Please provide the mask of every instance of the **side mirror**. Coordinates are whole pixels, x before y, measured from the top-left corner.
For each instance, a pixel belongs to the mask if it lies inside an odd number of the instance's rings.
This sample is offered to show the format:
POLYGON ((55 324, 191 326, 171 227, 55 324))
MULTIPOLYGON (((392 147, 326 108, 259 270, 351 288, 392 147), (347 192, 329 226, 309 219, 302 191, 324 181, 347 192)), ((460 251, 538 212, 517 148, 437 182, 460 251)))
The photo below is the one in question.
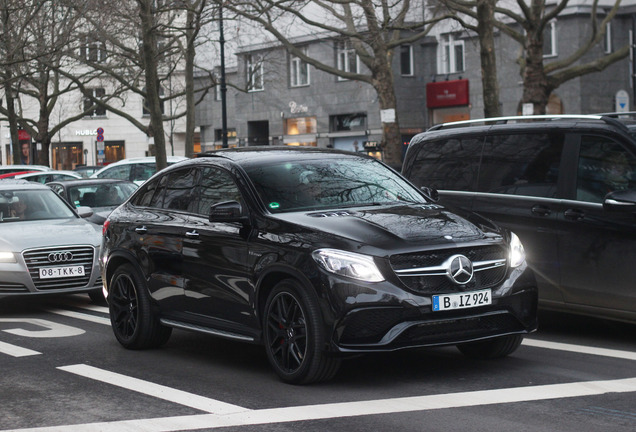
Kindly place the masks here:
POLYGON ((81 207, 76 208, 76 210, 78 214, 81 218, 87 218, 93 215, 93 211, 91 207, 83 206, 79 206, 81 207))
POLYGON ((242 205, 237 201, 226 201, 211 206, 209 216, 209 222, 245 222, 249 219, 243 213, 242 205))
POLYGON ((425 186, 423 186, 419 189, 427 196, 436 203, 439 199, 439 195, 438 191, 434 188, 430 188, 425 186))
POLYGON ((636 190, 625 190, 623 191, 617 191, 611 192, 605 196, 603 203, 603 210, 615 212, 636 212, 636 190))

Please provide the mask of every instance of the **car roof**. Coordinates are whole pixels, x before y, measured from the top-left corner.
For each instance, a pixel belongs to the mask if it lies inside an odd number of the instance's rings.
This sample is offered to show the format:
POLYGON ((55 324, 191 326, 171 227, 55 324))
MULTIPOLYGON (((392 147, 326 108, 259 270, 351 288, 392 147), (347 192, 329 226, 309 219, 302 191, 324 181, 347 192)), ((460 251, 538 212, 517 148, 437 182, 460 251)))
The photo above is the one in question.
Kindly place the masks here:
POLYGON ((293 146, 252 146, 250 147, 245 147, 215 150, 198 154, 197 158, 215 157, 228 159, 242 165, 248 165, 273 162, 278 161, 301 161, 309 158, 316 159, 332 158, 353 157, 357 157, 372 158, 364 153, 356 153, 347 151, 328 148, 293 146))
POLYGON ((57 181, 47 182, 46 185, 57 184, 67 186, 85 185, 92 185, 107 184, 122 183, 131 184, 136 186, 136 183, 128 180, 119 179, 99 178, 79 178, 77 179, 61 181, 57 181))
POLYGON ((12 179, 7 179, 0 181, 0 190, 4 191, 7 190, 11 191, 22 190, 32 190, 30 189, 39 190, 37 189, 51 190, 49 187, 43 184, 35 182, 31 182, 26 180, 12 179))
POLYGON ((30 165, 24 164, 22 165, 19 164, 15 165, 0 165, 0 173, 11 170, 30 171, 48 171, 52 170, 50 167, 41 165, 30 165))
MULTIPOLYGON (((156 157, 152 156, 153 157, 139 157, 122 159, 118 161, 111 163, 107 165, 100 168, 103 169, 113 166, 126 164, 143 163, 153 163, 156 161, 156 157)), ((167 162, 177 162, 182 160, 186 160, 190 158, 183 156, 167 156, 167 162)))
POLYGON ((64 174, 79 178, 79 174, 75 172, 66 170, 50 170, 48 171, 40 171, 22 174, 21 174, 15 177, 18 179, 24 179, 41 175, 64 174))

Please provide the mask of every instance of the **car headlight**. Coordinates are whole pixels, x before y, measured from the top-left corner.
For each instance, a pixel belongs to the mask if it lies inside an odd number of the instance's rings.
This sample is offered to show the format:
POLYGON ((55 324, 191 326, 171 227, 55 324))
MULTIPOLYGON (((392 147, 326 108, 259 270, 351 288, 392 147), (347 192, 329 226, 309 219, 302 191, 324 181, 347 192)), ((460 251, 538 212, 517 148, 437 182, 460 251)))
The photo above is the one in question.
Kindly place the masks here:
POLYGON ((311 254, 314 259, 324 270, 339 275, 367 282, 379 282, 385 280, 375 263, 372 257, 344 251, 332 249, 318 249, 311 254))
POLYGON ((0 263, 15 263, 16 261, 15 256, 13 252, 6 252, 0 251, 0 263))
POLYGON ((525 260, 526 256, 524 248, 520 240, 516 234, 511 233, 510 244, 510 263, 511 267, 515 268, 521 265, 525 260))

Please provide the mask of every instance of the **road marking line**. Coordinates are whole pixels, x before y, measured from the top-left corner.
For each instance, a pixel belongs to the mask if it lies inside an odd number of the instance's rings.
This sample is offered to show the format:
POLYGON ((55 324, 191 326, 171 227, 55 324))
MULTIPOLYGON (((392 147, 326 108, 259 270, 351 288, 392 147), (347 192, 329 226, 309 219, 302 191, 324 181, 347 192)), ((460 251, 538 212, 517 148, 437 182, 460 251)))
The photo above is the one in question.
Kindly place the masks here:
POLYGON ((619 393, 636 392, 636 378, 614 380, 582 382, 524 387, 410 397, 378 400, 254 410, 244 409, 240 412, 230 413, 226 415, 209 414, 83 424, 12 430, 23 432, 118 432, 124 431, 149 432, 169 432, 178 431, 292 422, 420 411, 533 401, 601 395, 607 393, 619 393))
POLYGON ((0 352, 14 357, 22 357, 36 355, 40 355, 41 353, 36 351, 21 347, 13 345, 0 341, 0 352))
POLYGON ((636 352, 624 351, 584 346, 571 344, 552 342, 526 338, 522 343, 524 345, 541 348, 572 352, 595 355, 631 360, 636 360, 636 352))
POLYGON ((215 400, 150 382, 82 364, 59 367, 58 369, 95 380, 131 390, 154 397, 211 413, 218 414, 227 414, 245 411, 248 409, 242 407, 215 400))
POLYGON ((50 309, 49 312, 60 315, 92 322, 96 323, 111 326, 110 318, 99 317, 94 315, 86 314, 81 313, 67 310, 59 309, 50 309))

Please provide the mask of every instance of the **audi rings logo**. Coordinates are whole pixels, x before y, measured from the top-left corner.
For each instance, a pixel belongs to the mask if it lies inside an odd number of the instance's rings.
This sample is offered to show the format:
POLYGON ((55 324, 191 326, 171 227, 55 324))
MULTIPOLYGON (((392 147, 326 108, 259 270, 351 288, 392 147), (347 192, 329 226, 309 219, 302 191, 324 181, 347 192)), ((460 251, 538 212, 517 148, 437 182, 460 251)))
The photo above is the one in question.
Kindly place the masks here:
POLYGON ((72 261, 73 257, 72 253, 68 251, 64 251, 66 252, 60 252, 50 253, 48 256, 48 261, 52 263, 56 263, 72 261))
POLYGON ((466 257, 462 255, 455 255, 450 257, 448 261, 447 274, 450 279, 454 282, 461 285, 465 284, 471 281, 473 277, 473 266, 471 261, 466 257))

